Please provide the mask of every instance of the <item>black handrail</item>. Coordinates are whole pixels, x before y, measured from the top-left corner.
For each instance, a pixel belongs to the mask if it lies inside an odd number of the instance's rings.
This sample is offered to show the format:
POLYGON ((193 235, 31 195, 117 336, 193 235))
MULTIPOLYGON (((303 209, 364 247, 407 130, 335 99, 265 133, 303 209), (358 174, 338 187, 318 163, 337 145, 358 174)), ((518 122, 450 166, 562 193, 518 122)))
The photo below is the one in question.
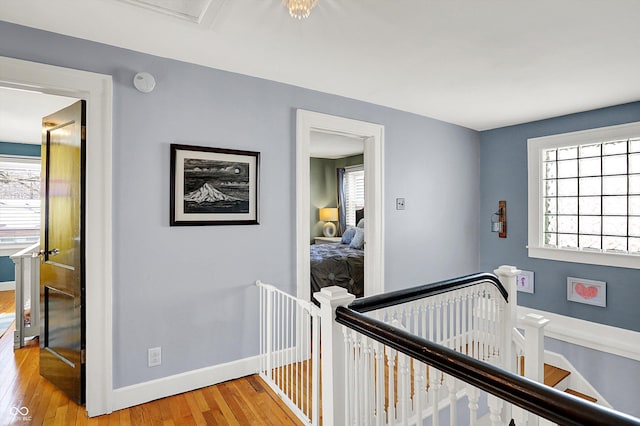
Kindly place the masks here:
POLYGON ((426 297, 464 288, 483 282, 489 282, 495 285, 507 303, 508 301, 508 293, 496 275, 488 273, 477 273, 474 274, 452 279, 396 291, 371 296, 357 299, 348 306, 352 309, 362 313, 420 299, 426 297))
POLYGON ((413 358, 489 393, 558 424, 566 426, 583 426, 587 425, 618 426, 629 425, 640 426, 640 419, 616 411, 584 400, 478 360, 412 334, 406 331, 362 314, 346 307, 338 307, 335 314, 337 322, 378 341, 413 358))

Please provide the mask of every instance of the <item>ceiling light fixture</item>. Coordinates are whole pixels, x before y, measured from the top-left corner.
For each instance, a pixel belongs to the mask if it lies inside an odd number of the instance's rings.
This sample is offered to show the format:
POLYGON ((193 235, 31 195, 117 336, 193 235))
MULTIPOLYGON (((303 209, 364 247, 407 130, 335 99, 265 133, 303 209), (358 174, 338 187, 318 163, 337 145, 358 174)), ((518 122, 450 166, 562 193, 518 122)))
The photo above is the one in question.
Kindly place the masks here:
POLYGON ((310 14, 311 10, 317 5, 318 0, 283 0, 283 4, 287 6, 291 17, 299 19, 307 18, 310 14))

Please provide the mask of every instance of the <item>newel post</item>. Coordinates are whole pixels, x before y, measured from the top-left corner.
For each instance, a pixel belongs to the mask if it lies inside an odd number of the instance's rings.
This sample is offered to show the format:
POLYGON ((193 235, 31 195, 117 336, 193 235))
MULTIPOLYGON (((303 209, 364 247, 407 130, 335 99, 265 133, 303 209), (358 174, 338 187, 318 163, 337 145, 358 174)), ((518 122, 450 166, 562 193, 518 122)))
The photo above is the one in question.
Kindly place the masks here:
POLYGON ((346 397, 345 392, 345 367, 344 363, 345 353, 345 347, 342 326, 335 321, 335 311, 338 306, 347 306, 355 299, 354 295, 350 294, 343 288, 335 286, 322 288, 320 292, 314 293, 314 298, 320 302, 321 320, 321 341, 322 363, 321 377, 322 389, 322 414, 324 424, 331 425, 345 424, 346 397))
POLYGON ((544 327, 548 324, 549 320, 537 314, 528 314, 521 320, 520 324, 523 328, 525 333, 525 342, 524 351, 525 361, 524 376, 541 383, 544 383, 544 327))
MULTIPOLYGON (((544 327, 548 324, 549 320, 539 315, 533 314, 529 314, 522 318, 519 324, 524 330, 525 337, 524 352, 524 376, 528 378, 544 384, 544 327)), ((527 424, 531 426, 546 425, 551 423, 530 413, 527 414, 527 424)))
POLYGON ((517 276, 521 271, 514 266, 504 265, 493 271, 498 277, 508 294, 508 308, 504 320, 504 325, 502 331, 502 349, 503 353, 502 360, 502 367, 508 371, 516 373, 515 357, 513 351, 513 339, 512 337, 513 329, 517 323, 517 276))

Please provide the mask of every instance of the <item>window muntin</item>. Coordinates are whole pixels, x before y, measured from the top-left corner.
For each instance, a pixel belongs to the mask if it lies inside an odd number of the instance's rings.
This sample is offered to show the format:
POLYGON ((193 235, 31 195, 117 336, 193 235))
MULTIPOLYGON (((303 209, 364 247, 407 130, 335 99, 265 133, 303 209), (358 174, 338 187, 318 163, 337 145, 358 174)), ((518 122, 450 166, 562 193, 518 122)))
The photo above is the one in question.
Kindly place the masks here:
POLYGON ((543 169, 544 241, 546 246, 611 251, 626 253, 639 253, 633 237, 640 235, 639 197, 635 196, 636 187, 631 188, 630 181, 636 184, 640 176, 640 155, 636 152, 640 138, 558 148, 550 148, 543 150, 543 169))
POLYGON ((540 258, 636 268, 640 268, 640 206, 640 122, 624 125, 532 139, 528 140, 529 170, 529 256, 540 258))
POLYGON ((38 241, 40 232, 40 158, 0 156, 0 243, 17 243, 38 241))

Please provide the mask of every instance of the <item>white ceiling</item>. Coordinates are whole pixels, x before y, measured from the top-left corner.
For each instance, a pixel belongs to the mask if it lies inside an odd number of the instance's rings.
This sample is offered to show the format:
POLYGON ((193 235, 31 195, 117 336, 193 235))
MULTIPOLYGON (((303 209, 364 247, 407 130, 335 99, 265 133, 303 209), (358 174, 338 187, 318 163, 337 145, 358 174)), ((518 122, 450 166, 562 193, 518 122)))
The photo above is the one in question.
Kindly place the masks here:
POLYGON ((280 0, 141 0, 145 3, 155 3, 155 10, 132 5, 129 0, 14 0, 0 2, 0 16, 3 20, 166 57, 263 78, 366 101, 482 130, 640 100, 640 35, 637 22, 640 15, 640 1, 636 0, 481 0, 320 0, 308 19, 299 21, 291 18, 280 0), (187 11, 168 14, 159 12, 161 8, 187 11))
POLYGON ((0 141, 35 144, 40 144, 42 139, 42 118, 73 103, 76 99, 53 95, 44 94, 0 87, 0 141))
POLYGON ((310 140, 310 157, 318 158, 337 159, 356 155, 364 153, 364 140, 360 137, 349 135, 338 134, 315 131, 312 130, 310 140))

